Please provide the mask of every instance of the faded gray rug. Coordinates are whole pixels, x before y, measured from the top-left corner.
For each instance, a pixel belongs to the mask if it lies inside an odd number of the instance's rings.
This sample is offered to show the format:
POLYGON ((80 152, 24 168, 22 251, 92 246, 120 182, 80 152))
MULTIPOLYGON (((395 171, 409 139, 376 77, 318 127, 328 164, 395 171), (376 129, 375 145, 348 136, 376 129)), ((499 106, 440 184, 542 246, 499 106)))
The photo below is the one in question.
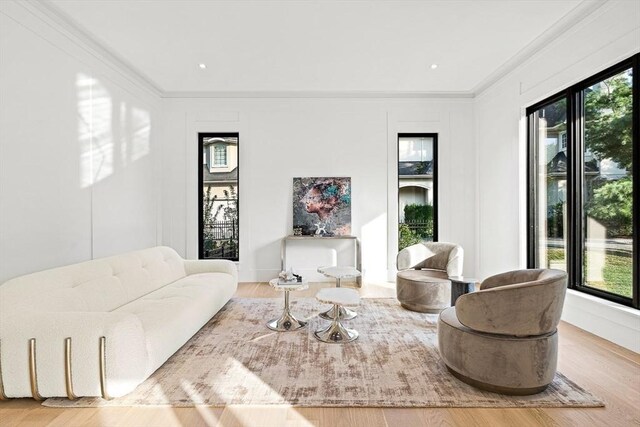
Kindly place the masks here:
POLYGON ((233 299, 203 328, 146 381, 128 395, 108 401, 97 398, 83 398, 73 401, 60 398, 50 398, 43 405, 54 407, 144 406, 248 405, 285 404, 307 407, 590 407, 603 406, 603 402, 559 373, 547 390, 534 396, 522 397, 504 396, 478 390, 459 381, 446 370, 437 351, 437 315, 411 312, 401 308, 395 299, 363 299, 356 318, 344 323, 360 332, 359 340, 343 345, 321 343, 313 337, 313 331, 328 322, 317 317, 317 313, 327 308, 311 298, 292 299, 292 310, 296 316, 310 320, 308 327, 292 332, 273 332, 265 327, 265 321, 281 315, 282 299, 253 298, 249 299, 233 299))

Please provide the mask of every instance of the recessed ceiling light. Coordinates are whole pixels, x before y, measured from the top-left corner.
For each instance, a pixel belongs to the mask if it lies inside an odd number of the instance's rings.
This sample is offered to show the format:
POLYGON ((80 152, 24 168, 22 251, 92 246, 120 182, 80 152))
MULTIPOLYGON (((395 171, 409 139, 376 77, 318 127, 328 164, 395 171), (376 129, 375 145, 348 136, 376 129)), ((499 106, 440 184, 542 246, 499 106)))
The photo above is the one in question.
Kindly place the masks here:
POLYGON ((438 65, 434 63, 435 64, 431 64, 430 68, 433 69, 439 68, 438 67, 438 65))
POLYGON ((200 69, 205 69, 207 68, 206 64, 202 63, 201 63, 198 65, 200 69))

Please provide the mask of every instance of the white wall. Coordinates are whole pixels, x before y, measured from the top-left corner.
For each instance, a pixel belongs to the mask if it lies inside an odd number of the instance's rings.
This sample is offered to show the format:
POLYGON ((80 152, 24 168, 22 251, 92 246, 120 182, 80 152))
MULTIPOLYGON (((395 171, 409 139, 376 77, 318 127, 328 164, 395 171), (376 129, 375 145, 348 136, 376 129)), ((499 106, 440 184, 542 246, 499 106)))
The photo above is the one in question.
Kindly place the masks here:
MULTIPOLYGON (((476 135, 478 159, 478 224, 479 276, 483 278, 497 272, 526 267, 526 135, 525 108, 640 51, 640 4, 629 1, 610 1, 532 56, 523 64, 478 96, 475 103, 476 135)), ((566 319, 585 329, 600 333, 603 328, 594 329, 588 320, 596 317, 568 315, 576 312, 576 307, 589 307, 575 300, 575 294, 568 293, 566 319)), ((638 331, 629 330, 635 342, 640 343, 638 331)), ((629 319, 629 326, 638 322, 637 317, 629 319)), ((605 337, 625 345, 622 341, 612 336, 605 337)))
POLYGON ((157 170, 159 158, 155 141, 160 97, 135 82, 62 24, 27 2, 2 1, 0 5, 0 283, 12 277, 30 272, 153 245, 159 240, 158 213, 159 181, 157 170))
MULTIPOLYGON (((280 99, 176 99, 163 99, 163 242, 189 258, 197 258, 197 217, 198 132, 240 132, 240 281, 266 280, 275 276, 280 269, 280 240, 292 230, 292 178, 303 176, 348 176, 352 178, 352 232, 361 238, 365 280, 386 280, 393 276, 397 243, 397 134, 407 132, 439 133, 439 196, 440 240, 460 242, 466 251, 465 269, 468 275, 475 272, 475 164, 472 99, 415 100, 403 99, 328 99, 324 98, 280 99)), ((295 266, 307 274, 334 256, 320 251, 308 256, 307 264, 295 266)))

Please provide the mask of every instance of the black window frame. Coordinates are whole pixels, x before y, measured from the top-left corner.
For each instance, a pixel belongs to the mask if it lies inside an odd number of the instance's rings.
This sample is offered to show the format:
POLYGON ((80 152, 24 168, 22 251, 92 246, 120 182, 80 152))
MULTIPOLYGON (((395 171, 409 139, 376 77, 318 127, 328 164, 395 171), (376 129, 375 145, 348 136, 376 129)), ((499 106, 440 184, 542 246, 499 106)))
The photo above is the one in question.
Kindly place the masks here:
POLYGON ((640 309, 640 206, 640 54, 636 54, 541 101, 526 108, 527 126, 527 268, 538 268, 538 261, 536 255, 536 195, 537 157, 536 142, 537 130, 534 124, 533 113, 562 99, 566 99, 567 135, 567 204, 566 257, 569 288, 637 309, 640 309), (584 122, 583 99, 583 90, 599 82, 622 72, 632 68, 632 129, 633 161, 634 169, 632 177, 633 191, 633 220, 632 299, 623 296, 584 285, 584 275, 583 266, 585 227, 583 219, 583 189, 582 185, 584 145, 582 138, 584 122))
MULTIPOLYGON (((438 241, 438 133, 397 133, 397 139, 396 149, 397 159, 396 171, 397 189, 398 189, 396 210, 399 216, 400 197, 399 184, 400 175, 398 167, 399 163, 399 152, 400 148, 399 144, 400 138, 433 138, 433 219, 434 222, 433 227, 433 243, 438 241)), ((399 242, 399 235, 398 237, 398 244, 399 242)))
MULTIPOLYGON (((235 262, 239 262, 240 246, 240 190, 240 137, 239 132, 209 132, 205 133, 198 133, 198 259, 228 259, 235 262), (204 165, 205 158, 203 157, 204 141, 205 138, 237 138, 237 144, 237 196, 236 205, 238 214, 237 223, 238 236, 237 249, 238 256, 234 258, 204 258, 204 235, 203 231, 204 227, 203 211, 204 183, 202 171, 203 166, 209 168, 209 164, 204 165)), ((227 151, 227 165, 229 164, 228 153, 227 151)), ((210 159, 212 164, 214 159, 210 159)))

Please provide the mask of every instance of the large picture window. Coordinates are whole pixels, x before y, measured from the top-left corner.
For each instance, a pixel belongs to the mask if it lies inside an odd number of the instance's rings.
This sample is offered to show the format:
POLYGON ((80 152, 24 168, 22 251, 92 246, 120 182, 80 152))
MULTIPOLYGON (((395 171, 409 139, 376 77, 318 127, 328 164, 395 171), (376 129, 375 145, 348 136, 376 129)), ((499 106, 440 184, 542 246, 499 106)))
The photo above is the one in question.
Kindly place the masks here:
POLYGON ((199 178, 199 259, 227 259, 237 261, 239 257, 239 225, 238 216, 239 212, 238 199, 239 186, 238 173, 238 151, 239 135, 224 133, 200 133, 199 138, 199 163, 200 167, 199 178))
POLYGON ((559 268, 569 273, 569 287, 633 307, 639 308, 638 266, 640 262, 638 247, 640 228, 640 177, 633 170, 640 165, 638 87, 638 67, 638 54, 527 109, 529 136, 528 169, 528 263, 530 268, 559 268))

